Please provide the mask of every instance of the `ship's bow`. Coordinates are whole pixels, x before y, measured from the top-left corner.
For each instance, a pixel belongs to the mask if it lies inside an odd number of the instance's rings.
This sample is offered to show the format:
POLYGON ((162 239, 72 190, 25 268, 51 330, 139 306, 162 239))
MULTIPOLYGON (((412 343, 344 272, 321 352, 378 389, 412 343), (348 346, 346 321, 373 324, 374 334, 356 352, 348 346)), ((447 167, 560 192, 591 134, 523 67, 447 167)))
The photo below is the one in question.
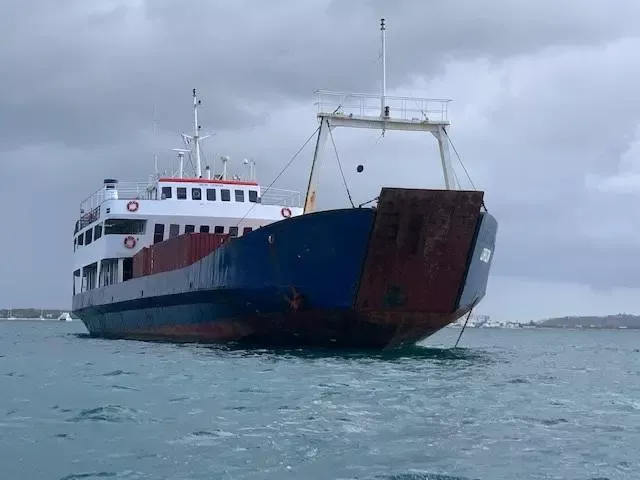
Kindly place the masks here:
POLYGON ((485 296, 498 226, 495 218, 482 210, 484 192, 468 191, 382 188, 354 307, 357 312, 369 322, 389 327, 394 333, 387 346, 392 347, 419 341, 458 319, 473 308, 485 296))

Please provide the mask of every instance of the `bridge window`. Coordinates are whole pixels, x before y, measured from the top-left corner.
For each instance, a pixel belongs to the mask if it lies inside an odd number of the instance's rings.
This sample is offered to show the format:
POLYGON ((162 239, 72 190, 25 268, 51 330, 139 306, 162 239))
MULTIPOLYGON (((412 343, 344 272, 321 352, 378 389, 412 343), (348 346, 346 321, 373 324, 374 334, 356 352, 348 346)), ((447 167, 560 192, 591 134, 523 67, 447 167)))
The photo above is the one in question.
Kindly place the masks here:
POLYGON ((199 229, 200 233, 209 233, 210 229, 211 228, 207 225, 201 225, 199 229))
POLYGON ((249 190, 249 202, 256 203, 257 203, 258 199, 258 192, 255 190, 249 190))
POLYGON ((163 241, 164 239, 164 235, 165 225, 163 224, 155 224, 154 229, 154 235, 153 244, 158 243, 163 241))
POLYGON ((146 220, 132 219, 106 219, 104 226, 104 235, 123 234, 140 235, 145 233, 146 220))
POLYGON ((172 198, 172 187, 168 186, 163 186, 161 190, 161 197, 164 199, 168 199, 172 198))
POLYGON ((179 234, 180 226, 177 224, 170 224, 169 227, 169 238, 173 238, 178 236, 179 234))
POLYGON ((176 190, 177 195, 176 196, 177 199, 185 199, 187 198, 186 187, 177 187, 176 190))
POLYGON ((230 190, 228 189, 221 189, 221 200, 225 202, 229 202, 230 200, 230 190))
POLYGON ((102 235, 102 225, 96 225, 94 229, 94 240, 95 240, 99 239, 102 235))
POLYGON ((185 225, 185 233, 191 233, 195 232, 195 225, 185 225))
POLYGON ((243 235, 244 235, 252 231, 252 227, 244 227, 243 230, 243 235))
POLYGON ((212 188, 208 188, 206 191, 207 200, 210 201, 215 201, 216 199, 216 189, 212 188))
POLYGON ((93 229, 90 229, 85 232, 85 244, 88 245, 93 242, 93 229))
POLYGON ((202 198, 202 193, 200 188, 192 188, 191 191, 192 196, 192 200, 201 200, 202 198))
POLYGON ((222 226, 215 226, 214 229, 214 233, 217 234, 223 234, 224 232, 224 227, 222 226))
POLYGON ((244 202, 244 190, 235 190, 235 201, 238 202, 244 202))
POLYGON ((81 233, 77 238, 77 244, 81 246, 82 245, 84 244, 84 233, 81 233))
POLYGON ((238 228, 237 226, 233 226, 229 228, 229 235, 234 238, 238 236, 238 228))

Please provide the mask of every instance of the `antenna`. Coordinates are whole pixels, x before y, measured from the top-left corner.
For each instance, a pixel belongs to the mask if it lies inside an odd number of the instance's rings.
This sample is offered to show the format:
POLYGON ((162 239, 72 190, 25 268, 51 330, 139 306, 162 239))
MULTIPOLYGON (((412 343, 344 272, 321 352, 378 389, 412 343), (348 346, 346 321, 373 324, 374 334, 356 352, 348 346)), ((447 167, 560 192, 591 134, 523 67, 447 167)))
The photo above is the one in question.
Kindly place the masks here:
POLYGON ((156 149, 157 147, 157 114, 156 103, 154 100, 153 111, 153 127, 154 145, 154 172, 157 179, 159 177, 158 172, 158 158, 156 149))
POLYGON ((256 162, 252 159, 246 158, 243 160, 243 164, 248 167, 249 173, 249 180, 254 181, 255 177, 255 168, 256 162))
POLYGON ((226 180, 227 178, 227 163, 230 159, 230 157, 228 156, 221 156, 220 158, 223 164, 223 167, 222 180, 226 180))
POLYGON ((381 107, 381 117, 388 117, 389 115, 386 109, 386 31, 385 20, 383 17, 380 22, 382 53, 382 84, 381 107))
POLYGON ((171 150, 177 152, 179 161, 179 178, 183 178, 184 166, 184 157, 185 153, 189 153, 190 151, 191 150, 173 148, 175 149, 171 150))
POLYGON ((201 102, 197 97, 195 87, 192 91, 193 98, 194 114, 194 133, 193 138, 195 142, 196 169, 196 175, 199 179, 202 176, 201 167, 200 146, 199 141, 199 131, 200 127, 198 123, 198 107, 201 102))

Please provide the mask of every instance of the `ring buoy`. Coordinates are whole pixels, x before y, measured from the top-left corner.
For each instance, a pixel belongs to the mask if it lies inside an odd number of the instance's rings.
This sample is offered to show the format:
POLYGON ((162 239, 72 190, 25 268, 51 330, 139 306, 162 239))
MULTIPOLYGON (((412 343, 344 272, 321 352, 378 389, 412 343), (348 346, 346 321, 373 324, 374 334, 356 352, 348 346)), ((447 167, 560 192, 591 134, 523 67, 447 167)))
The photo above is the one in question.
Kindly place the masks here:
POLYGON ((290 209, 288 207, 284 207, 281 209, 281 213, 282 217, 287 218, 291 217, 292 213, 290 209))
POLYGON ((130 249, 134 248, 137 242, 135 238, 133 236, 129 236, 124 239, 124 245, 125 247, 130 249))
POLYGON ((134 212, 138 210, 139 206, 138 202, 134 200, 128 202, 126 207, 129 212, 134 212))

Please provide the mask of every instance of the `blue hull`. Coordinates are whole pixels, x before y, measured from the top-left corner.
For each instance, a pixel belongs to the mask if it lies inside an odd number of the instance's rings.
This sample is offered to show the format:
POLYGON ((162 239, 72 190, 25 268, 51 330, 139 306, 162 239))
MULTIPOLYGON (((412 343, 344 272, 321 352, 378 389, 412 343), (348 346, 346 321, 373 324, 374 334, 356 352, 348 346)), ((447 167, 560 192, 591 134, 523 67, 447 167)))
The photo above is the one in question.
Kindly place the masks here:
MULTIPOLYGON (((498 224, 491 214, 480 212, 477 197, 472 203, 464 191, 466 203, 453 211, 438 207, 432 216, 419 213, 423 223, 417 224, 416 216, 404 219, 411 212, 396 212, 399 203, 380 201, 378 209, 348 209, 325 211, 284 220, 255 230, 222 246, 195 264, 178 270, 140 277, 75 295, 73 299, 73 311, 84 323, 90 334, 98 337, 205 342, 236 342, 275 346, 309 345, 381 349, 414 343, 426 338, 473 308, 485 295, 498 224), (426 268, 417 268, 415 258, 425 259, 426 268), (437 218, 448 218, 449 226, 434 222, 437 218), (377 271, 381 265, 387 265, 384 272, 377 271), (491 251, 489 260, 482 253, 491 251), (435 300, 427 301, 431 291, 435 300)), ((385 189, 402 201, 399 191, 412 201, 424 201, 422 209, 431 208, 440 191, 385 189), (430 194, 428 199, 412 198, 425 192, 430 194)), ((440 203, 444 206, 462 204, 461 197, 449 192, 440 203)))

